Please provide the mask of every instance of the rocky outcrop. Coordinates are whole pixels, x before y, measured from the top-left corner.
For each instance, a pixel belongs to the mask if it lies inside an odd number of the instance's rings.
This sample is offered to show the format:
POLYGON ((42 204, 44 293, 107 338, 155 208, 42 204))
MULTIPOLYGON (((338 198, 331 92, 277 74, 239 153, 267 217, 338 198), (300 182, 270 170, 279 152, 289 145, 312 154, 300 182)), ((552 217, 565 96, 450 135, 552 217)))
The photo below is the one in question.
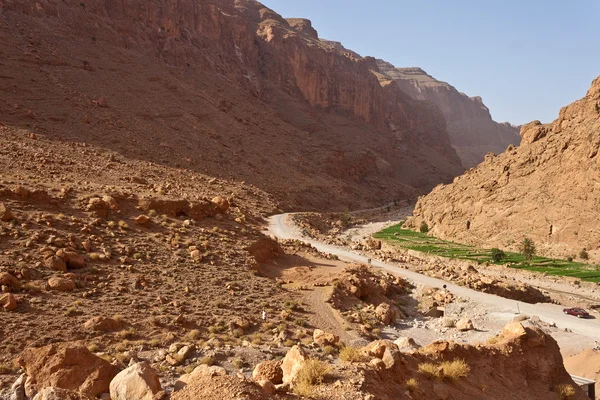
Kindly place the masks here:
POLYGON ((598 153, 600 146, 600 139, 596 133, 600 130, 600 78, 595 80, 587 94, 584 98, 562 109, 557 120, 547 126, 536 122, 524 126, 522 130, 523 142, 519 148, 511 147, 498 156, 491 155, 478 167, 455 179, 454 184, 437 186, 429 195, 420 198, 407 225, 416 229, 424 221, 428 223, 432 235, 461 242, 516 250, 517 244, 526 236, 535 241, 539 253, 551 256, 576 256, 584 247, 592 259, 600 259, 600 224, 597 217, 600 204, 600 157, 598 153))
POLYGON ((382 60, 377 60, 377 75, 383 84, 395 83, 405 92, 415 99, 431 101, 440 109, 446 120, 451 143, 457 152, 465 168, 471 168, 483 161, 485 156, 488 152, 501 153, 511 144, 515 146, 520 144, 519 128, 508 123, 498 123, 493 120, 489 110, 485 105, 480 97, 470 97, 460 92, 448 83, 437 80, 419 68, 398 68, 382 60))
MULTIPOLYGON (((286 19, 254 0, 199 0, 106 2, 101 0, 81 1, 4 0, 1 9, 0 50, 8 61, 2 68, 9 86, 0 83, 6 99, 0 105, 0 122, 11 127, 32 124, 52 139, 90 143, 130 156, 168 165, 201 171, 213 176, 234 177, 269 191, 287 208, 354 208, 381 203, 382 199, 405 197, 428 190, 462 172, 460 161, 449 141, 443 114, 429 103, 412 99, 395 85, 381 86, 371 71, 370 63, 321 42, 309 20, 286 19), (9 85, 17 85, 21 91, 10 90, 9 85), (32 97, 28 92, 45 94, 32 97)), ((91 213, 114 213, 97 200, 91 213)))

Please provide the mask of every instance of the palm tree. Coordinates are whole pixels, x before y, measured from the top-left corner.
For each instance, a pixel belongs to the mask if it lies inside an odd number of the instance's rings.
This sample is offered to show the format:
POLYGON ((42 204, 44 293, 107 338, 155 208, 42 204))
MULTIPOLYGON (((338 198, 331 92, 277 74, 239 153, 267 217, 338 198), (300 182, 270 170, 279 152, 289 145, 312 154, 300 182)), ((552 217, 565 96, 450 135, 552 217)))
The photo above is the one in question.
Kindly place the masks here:
POLYGON ((525 237, 519 246, 519 250, 523 255, 526 261, 531 261, 534 256, 536 252, 536 247, 533 241, 529 238, 525 237))

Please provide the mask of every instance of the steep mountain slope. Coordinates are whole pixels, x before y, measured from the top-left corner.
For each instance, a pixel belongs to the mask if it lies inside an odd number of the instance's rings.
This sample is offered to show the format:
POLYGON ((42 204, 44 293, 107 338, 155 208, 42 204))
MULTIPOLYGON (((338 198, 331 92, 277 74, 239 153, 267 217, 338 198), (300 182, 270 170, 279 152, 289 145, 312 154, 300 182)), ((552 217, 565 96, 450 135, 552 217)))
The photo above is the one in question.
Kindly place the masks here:
POLYGON ((34 130, 52 140, 87 142, 132 157, 221 177, 247 181, 275 195, 284 208, 356 208, 421 193, 441 182, 448 181, 461 172, 460 160, 451 146, 442 114, 426 102, 413 100, 393 84, 382 88, 365 61, 355 60, 320 42, 308 20, 291 20, 292 24, 259 3, 249 0, 101 1, 0 0, 0 124, 34 130))
POLYGON ((428 195, 419 199, 412 218, 408 222, 408 226, 417 227, 424 220, 432 227, 431 231, 435 236, 471 243, 512 247, 525 236, 531 237, 543 251, 551 255, 573 255, 586 248, 594 259, 600 258, 600 157, 598 153, 600 145, 600 77, 593 82, 586 96, 561 110, 558 119, 551 124, 543 125, 538 120, 525 126, 521 129, 522 143, 519 148, 509 147, 506 152, 498 156, 489 155, 480 166, 455 179, 454 184, 438 186, 428 195))
POLYGON ((511 144, 516 145, 520 144, 519 128, 508 123, 498 123, 493 120, 488 109, 483 103, 481 97, 471 97, 459 92, 449 84, 435 79, 419 68, 398 68, 382 60, 377 60, 378 69, 381 74, 380 79, 385 82, 393 81, 397 83, 401 89, 415 99, 420 100, 430 100, 438 106, 446 119, 451 142, 460 157, 465 168, 470 168, 482 162, 487 152, 501 153, 511 144))

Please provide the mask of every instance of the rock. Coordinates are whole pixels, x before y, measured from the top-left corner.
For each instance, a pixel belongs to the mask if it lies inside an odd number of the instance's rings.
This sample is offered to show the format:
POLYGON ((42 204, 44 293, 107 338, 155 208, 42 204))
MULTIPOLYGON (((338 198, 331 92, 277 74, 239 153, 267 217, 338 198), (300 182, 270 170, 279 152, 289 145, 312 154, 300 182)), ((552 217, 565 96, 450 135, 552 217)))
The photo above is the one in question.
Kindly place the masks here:
POLYGON ((77 391, 58 388, 52 387, 44 388, 37 393, 33 399, 34 400, 93 400, 93 398, 80 393, 77 391))
POLYGON ((394 342, 395 345, 402 351, 409 351, 418 349, 419 347, 413 339, 409 337, 398 337, 394 342))
POLYGON ((396 316, 397 314, 393 308, 389 304, 385 303, 380 303, 375 310, 376 314, 380 320, 384 325, 388 325, 391 323, 395 322, 396 316))
POLYGON ((57 251, 56 255, 64 260, 66 264, 68 269, 79 269, 84 268, 86 264, 83 256, 79 254, 73 249, 64 249, 57 251))
POLYGON ((390 340, 378 340, 372 342, 363 348, 363 352, 369 356, 374 358, 378 358, 382 359, 386 350, 386 349, 390 348, 392 350, 398 351, 398 347, 390 340))
POLYGON ((3 202, 0 202, 0 221, 7 222, 8 222, 14 219, 14 216, 10 210, 3 202))
POLYGON ((93 198, 89 200, 87 207, 87 211, 91 212, 98 218, 107 218, 111 210, 109 205, 104 201, 100 198, 93 198))
POLYGON ((46 267, 56 271, 65 272, 67 272, 67 265, 64 259, 60 257, 54 255, 50 255, 44 259, 44 264, 46 267))
POLYGON ((88 330, 103 332, 111 332, 116 331, 122 328, 122 324, 118 321, 111 318, 99 316, 98 317, 94 317, 85 322, 84 327, 87 331, 88 330))
POLYGON ((257 382, 265 381, 269 381, 276 385, 283 383, 283 379, 282 360, 269 360, 257 364, 252 373, 252 378, 257 382))
POLYGON ((230 205, 228 201, 224 198, 220 196, 215 196, 211 201, 211 202, 218 212, 223 214, 226 213, 229 208, 230 205))
POLYGON ((197 249, 190 252, 190 254, 191 258, 196 261, 202 261, 203 257, 202 253, 198 250, 197 249))
POLYGON ((292 383, 296 380, 298 372, 300 371, 304 363, 308 358, 308 354, 299 345, 295 345, 288 351, 282 362, 281 368, 283 372, 283 377, 282 379, 283 383, 292 383))
POLYGON ((17 300, 15 296, 11 293, 0 294, 0 304, 6 312, 7 311, 12 311, 16 310, 17 306, 17 300))
POLYGON ((315 329, 313 333, 313 342, 322 347, 327 345, 331 345, 335 344, 339 342, 339 336, 337 336, 333 334, 325 332, 319 329, 315 329))
POLYGON ((277 389, 274 383, 268 380, 262 380, 264 381, 259 381, 257 382, 258 384, 261 388, 262 392, 268 395, 276 394, 277 390, 277 389))
POLYGON ((382 358, 381 358, 387 369, 391 369, 392 368, 399 362, 400 362, 402 356, 400 352, 397 347, 395 347, 387 346, 385 350, 382 358))
POLYGON ((376 370, 384 370, 386 367, 386 365, 382 359, 378 358, 373 358, 368 364, 376 370))
POLYGON ((106 195, 102 197, 102 201, 112 210, 114 211, 118 211, 119 210, 119 206, 118 203, 114 197, 107 195, 106 195))
POLYGON ((142 362, 133 365, 122 371, 110 382, 110 390, 111 400, 153 400, 155 394, 162 390, 159 378, 148 362, 142 362))
POLYGON ((217 366, 209 366, 202 364, 194 369, 191 373, 182 375, 174 384, 174 390, 177 391, 181 390, 192 380, 196 377, 202 376, 203 377, 227 376, 227 372, 224 368, 217 366))
POLYGON ((108 392, 110 382, 117 372, 117 368, 101 358, 96 356, 83 346, 66 343, 57 343, 39 348, 26 348, 17 359, 18 364, 25 369, 33 391, 39 391, 46 387, 54 387, 78 391, 83 394, 94 397, 103 392, 108 392))
POLYGON ((139 215, 139 216, 135 218, 135 223, 138 225, 143 226, 147 226, 150 222, 151 221, 150 217, 149 217, 145 215, 139 215))
POLYGON ((21 281, 11 274, 7 272, 3 272, 1 273, 0 274, 0 286, 5 286, 9 288, 9 290, 19 290, 22 286, 21 281))
POLYGON ((63 277, 53 276, 48 281, 48 285, 50 289, 62 292, 68 292, 72 291, 76 288, 76 284, 72 279, 63 277))
POLYGON ((13 384, 11 387, 11 395, 9 399, 10 400, 24 400, 25 398, 25 388, 24 386, 26 378, 26 374, 21 374, 13 384))
POLYGON ((460 331, 467 331, 475 329, 471 320, 467 318, 461 318, 456 324, 456 328, 460 331))

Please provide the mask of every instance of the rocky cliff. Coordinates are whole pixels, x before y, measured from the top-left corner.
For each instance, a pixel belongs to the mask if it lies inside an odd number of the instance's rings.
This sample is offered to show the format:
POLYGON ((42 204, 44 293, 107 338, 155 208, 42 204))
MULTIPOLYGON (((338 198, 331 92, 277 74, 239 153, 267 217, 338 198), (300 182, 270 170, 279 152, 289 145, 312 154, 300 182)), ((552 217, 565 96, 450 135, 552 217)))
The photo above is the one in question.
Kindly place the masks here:
POLYGON ((382 60, 377 60, 378 76, 383 83, 394 82, 405 92, 415 99, 431 101, 439 107, 446 120, 451 142, 458 154, 465 168, 470 168, 482 162, 487 152, 501 153, 511 144, 516 146, 520 144, 519 128, 508 123, 498 123, 493 120, 489 110, 485 105, 480 97, 471 97, 459 92, 448 83, 437 80, 419 68, 398 68, 382 60))
POLYGON ((247 181, 275 195, 285 208, 350 208, 367 206, 429 190, 440 182, 448 181, 461 172, 460 160, 451 146, 442 114, 428 103, 410 98, 396 84, 382 87, 366 63, 320 42, 310 20, 285 19, 256 1, 246 0, 103 1, 0 0, 0 53, 2 57, 0 124, 31 129, 53 140, 86 142, 119 152, 127 156, 222 177, 247 181))
POLYGON ((526 125, 521 129, 522 143, 520 147, 509 147, 507 151, 497 156, 487 155, 484 163, 455 179, 453 184, 438 186, 428 195, 419 199, 412 218, 408 222, 408 226, 417 227, 425 220, 430 226, 432 234, 438 237, 482 245, 515 248, 515 244, 527 236, 533 239, 543 253, 550 255, 575 255, 585 248, 593 259, 600 259, 600 217, 600 157, 598 153, 600 146, 600 77, 593 82, 586 96, 561 110, 558 119, 546 125, 536 121, 526 125))

